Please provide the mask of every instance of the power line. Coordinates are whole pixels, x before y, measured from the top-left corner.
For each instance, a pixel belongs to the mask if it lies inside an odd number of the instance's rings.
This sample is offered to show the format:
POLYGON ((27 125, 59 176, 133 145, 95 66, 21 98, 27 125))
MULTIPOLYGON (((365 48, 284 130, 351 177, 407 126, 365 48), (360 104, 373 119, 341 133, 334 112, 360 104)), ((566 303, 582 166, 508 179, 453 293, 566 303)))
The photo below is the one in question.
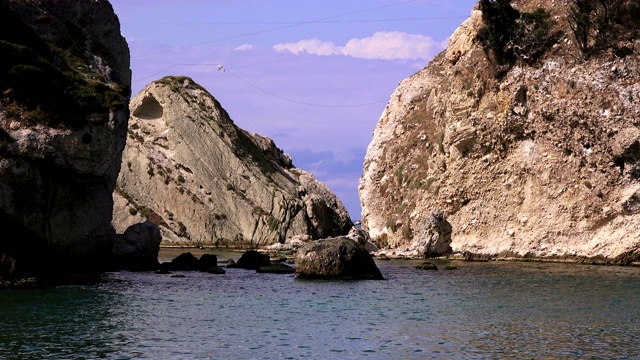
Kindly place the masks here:
POLYGON ((223 68, 239 80, 252 87, 258 90, 275 97, 284 100, 295 103, 309 106, 331 108, 344 108, 361 107, 383 103, 389 102, 386 100, 360 104, 340 105, 331 105, 311 103, 300 101, 282 96, 279 95, 267 90, 245 80, 234 73, 230 70, 223 68))
POLYGON ((218 70, 222 70, 229 73, 242 82, 254 88, 271 96, 287 101, 303 105, 309 106, 329 108, 348 108, 369 106, 388 102, 388 100, 384 100, 366 103, 356 104, 340 105, 320 104, 301 101, 283 96, 282 96, 258 86, 244 79, 225 67, 219 64, 207 63, 176 63, 154 74, 148 76, 144 78, 138 79, 131 83, 135 83, 152 77, 177 66, 218 66, 218 70))
POLYGON ((187 45, 165 50, 134 56, 131 58, 135 58, 148 56, 187 48, 204 45, 217 42, 239 38, 275 31, 307 24, 317 23, 341 17, 372 11, 406 4, 417 1, 418 0, 409 0, 402 2, 353 12, 339 15, 332 16, 314 20, 304 22, 296 23, 269 29, 223 38, 199 43, 195 44, 187 45))
POLYGON ((150 75, 143 78, 137 79, 131 82, 133 83, 131 84, 136 83, 142 81, 160 74, 180 64, 174 64, 162 70, 150 75))
MULTIPOLYGON (((151 23, 122 23, 122 25, 133 26, 197 26, 240 25, 301 25, 311 23, 308 21, 291 21, 287 22, 281 21, 283 22, 181 22, 171 23, 167 22, 151 23)), ((388 22, 411 21, 428 21, 451 20, 465 19, 468 17, 458 16, 453 17, 434 17, 412 18, 401 18, 379 19, 344 20, 322 21, 313 21, 312 23, 321 24, 350 23, 388 22)))

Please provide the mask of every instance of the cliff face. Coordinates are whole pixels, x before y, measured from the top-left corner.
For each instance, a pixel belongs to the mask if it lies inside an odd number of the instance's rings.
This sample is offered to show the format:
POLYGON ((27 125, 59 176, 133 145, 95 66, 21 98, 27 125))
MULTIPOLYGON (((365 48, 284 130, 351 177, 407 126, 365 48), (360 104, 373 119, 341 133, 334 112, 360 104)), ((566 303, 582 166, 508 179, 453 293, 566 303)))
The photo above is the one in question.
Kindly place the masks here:
POLYGON ((60 261, 56 268, 79 266, 78 259, 85 259, 87 264, 108 252, 113 233, 111 225, 112 193, 121 162, 120 154, 125 145, 130 87, 129 52, 126 42, 120 33, 118 20, 107 0, 86 1, 56 0, 35 1, 0 0, 0 137, 0 252, 4 268, 0 273, 23 269, 27 271, 46 259, 60 261))
POLYGON ((207 91, 186 77, 167 77, 149 85, 132 99, 129 136, 122 160, 122 168, 115 193, 114 226, 120 231, 146 217, 160 226, 164 245, 247 246, 257 246, 271 244, 296 235, 307 235, 313 239, 346 234, 351 226, 349 215, 342 204, 329 189, 308 173, 294 167, 290 157, 275 146, 272 140, 240 129, 232 122, 227 113, 207 91))
POLYGON ((405 250, 422 235, 420 231, 433 208, 441 209, 452 225, 451 245, 453 250, 494 256, 598 258, 624 262, 625 256, 636 252, 640 244, 640 175, 638 169, 640 150, 640 73, 638 53, 640 42, 632 37, 612 40, 612 48, 587 57, 582 54, 570 29, 567 2, 540 1, 536 2, 514 1, 513 6, 521 10, 534 11, 533 6, 541 6, 549 12, 552 29, 558 36, 534 65, 518 62, 501 74, 496 74, 497 65, 485 52, 475 37, 484 22, 478 6, 450 39, 448 48, 434 59, 427 67, 400 83, 377 125, 367 152, 360 188, 364 225, 379 244, 398 251, 405 250))

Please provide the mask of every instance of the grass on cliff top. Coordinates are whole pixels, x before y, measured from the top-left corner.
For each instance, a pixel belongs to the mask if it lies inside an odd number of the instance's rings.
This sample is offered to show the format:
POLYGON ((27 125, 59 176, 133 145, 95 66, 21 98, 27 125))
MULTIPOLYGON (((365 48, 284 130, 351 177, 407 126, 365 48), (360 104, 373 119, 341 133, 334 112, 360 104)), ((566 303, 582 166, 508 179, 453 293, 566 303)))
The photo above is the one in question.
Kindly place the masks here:
POLYGON ((4 103, 19 120, 51 126, 60 126, 78 128, 87 124, 86 115, 92 113, 104 113, 124 107, 123 94, 129 90, 124 89, 119 93, 102 82, 86 80, 75 68, 86 63, 85 54, 87 41, 82 30, 72 24, 55 24, 65 28, 71 39, 61 44, 48 44, 27 24, 21 20, 19 15, 6 3, 0 3, 0 92, 9 92, 11 100, 4 103))

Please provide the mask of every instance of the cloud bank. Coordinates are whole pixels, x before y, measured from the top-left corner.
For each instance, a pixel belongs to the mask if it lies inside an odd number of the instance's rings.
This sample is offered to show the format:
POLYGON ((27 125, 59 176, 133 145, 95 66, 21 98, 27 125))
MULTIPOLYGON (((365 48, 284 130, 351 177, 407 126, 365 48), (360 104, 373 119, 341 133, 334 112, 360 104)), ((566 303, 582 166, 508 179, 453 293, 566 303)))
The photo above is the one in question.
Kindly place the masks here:
POLYGON ((338 46, 331 42, 327 42, 317 39, 310 39, 304 40, 294 43, 283 43, 274 45, 273 49, 279 52, 290 52, 296 55, 303 52, 315 55, 324 56, 340 55, 366 59, 395 60, 431 59, 434 55, 443 50, 443 44, 430 37, 424 35, 393 31, 394 32, 377 32, 370 37, 362 38, 354 38, 350 40, 343 46, 338 46))

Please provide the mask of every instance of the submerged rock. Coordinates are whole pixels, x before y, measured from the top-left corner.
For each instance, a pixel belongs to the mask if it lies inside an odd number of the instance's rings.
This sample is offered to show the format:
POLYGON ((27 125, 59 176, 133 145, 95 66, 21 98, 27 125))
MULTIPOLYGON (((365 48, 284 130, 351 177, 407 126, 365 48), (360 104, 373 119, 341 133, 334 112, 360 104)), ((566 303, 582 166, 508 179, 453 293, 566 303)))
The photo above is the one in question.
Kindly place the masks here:
POLYGON ((438 270, 437 266, 434 264, 430 262, 424 262, 420 264, 415 266, 416 269, 427 270, 438 270))
POLYGON ((305 278, 338 279, 367 279, 380 280, 384 279, 371 256, 364 246, 346 237, 336 237, 312 242, 299 249, 295 259, 296 269, 296 277, 305 278))
POLYGON ((261 273, 267 273, 286 274, 295 273, 295 269, 292 267, 284 264, 280 262, 273 262, 269 265, 264 266, 260 266, 256 271, 256 272, 261 273))
POLYGON ((260 253, 254 250, 249 250, 244 252, 238 261, 234 264, 230 264, 226 267, 233 268, 241 268, 245 269, 256 270, 263 266, 270 266, 271 262, 269 256, 260 253))

